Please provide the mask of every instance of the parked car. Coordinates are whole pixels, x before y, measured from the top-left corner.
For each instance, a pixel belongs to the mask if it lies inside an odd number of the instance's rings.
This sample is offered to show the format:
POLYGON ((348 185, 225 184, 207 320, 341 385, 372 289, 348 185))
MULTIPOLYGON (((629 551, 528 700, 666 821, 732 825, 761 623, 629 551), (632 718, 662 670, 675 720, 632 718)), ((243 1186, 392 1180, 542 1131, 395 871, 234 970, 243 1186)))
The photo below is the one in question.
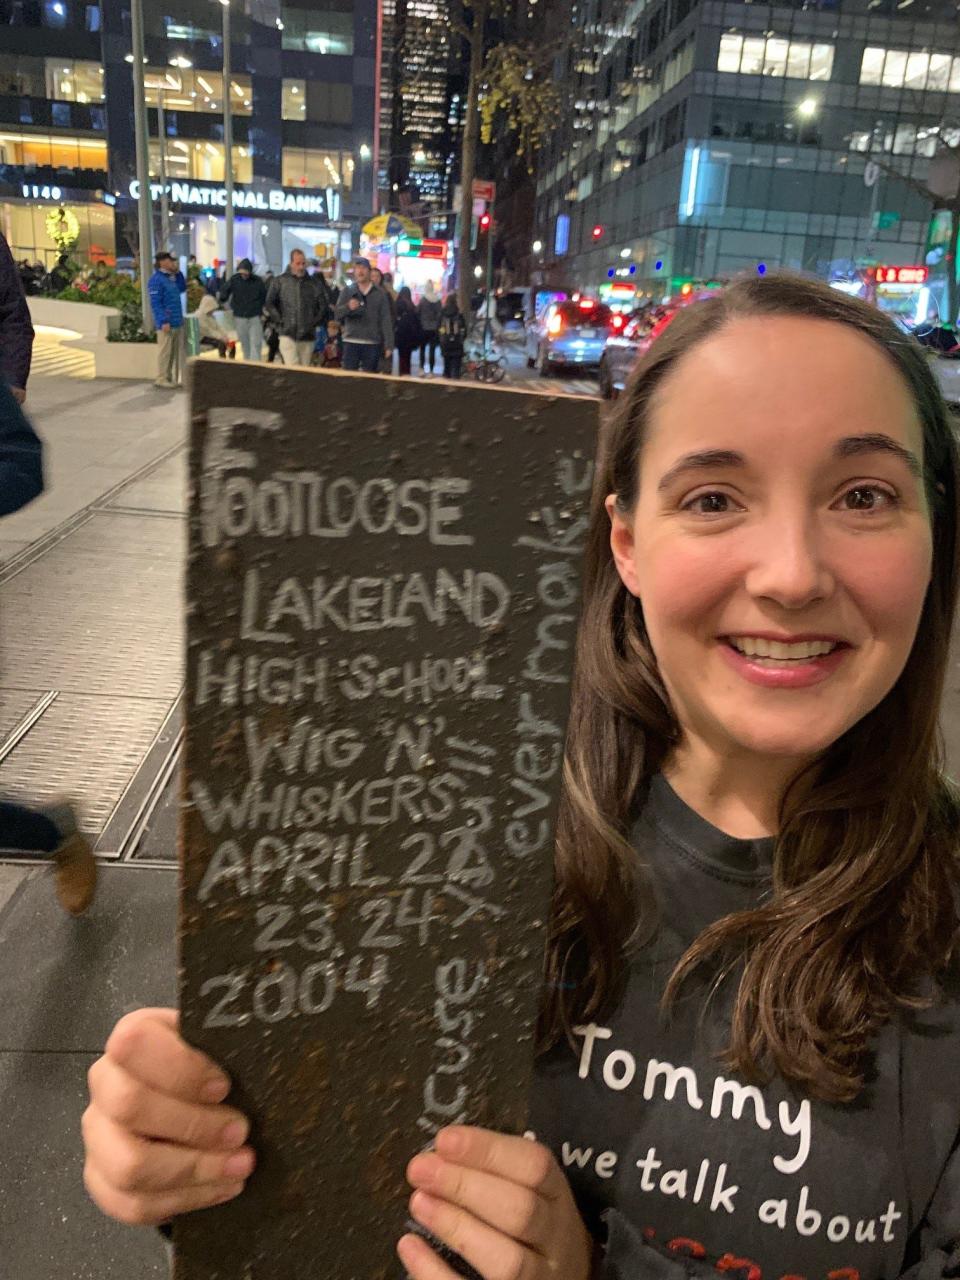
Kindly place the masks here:
POLYGON ((562 368, 598 369, 611 329, 612 312, 608 306, 590 298, 553 303, 545 309, 539 320, 527 328, 527 348, 528 364, 545 377, 562 368))

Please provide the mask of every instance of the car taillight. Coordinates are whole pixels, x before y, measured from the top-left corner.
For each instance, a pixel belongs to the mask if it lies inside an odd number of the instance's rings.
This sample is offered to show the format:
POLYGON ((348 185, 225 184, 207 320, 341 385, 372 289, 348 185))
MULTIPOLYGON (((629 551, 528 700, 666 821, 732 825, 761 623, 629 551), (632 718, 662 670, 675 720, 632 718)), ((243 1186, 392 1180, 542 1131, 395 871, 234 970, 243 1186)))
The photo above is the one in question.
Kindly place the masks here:
POLYGON ((548 333, 552 336, 556 336, 562 331, 563 325, 563 318, 559 313, 555 313, 550 319, 548 323, 548 333))
POLYGON ((623 316, 619 314, 614 314, 611 320, 611 327, 614 332, 618 333, 622 331, 624 327, 624 320, 623 316))
POLYGON ((582 298, 579 302, 579 306, 581 310, 588 311, 593 309, 595 305, 594 301, 592 299, 582 298))

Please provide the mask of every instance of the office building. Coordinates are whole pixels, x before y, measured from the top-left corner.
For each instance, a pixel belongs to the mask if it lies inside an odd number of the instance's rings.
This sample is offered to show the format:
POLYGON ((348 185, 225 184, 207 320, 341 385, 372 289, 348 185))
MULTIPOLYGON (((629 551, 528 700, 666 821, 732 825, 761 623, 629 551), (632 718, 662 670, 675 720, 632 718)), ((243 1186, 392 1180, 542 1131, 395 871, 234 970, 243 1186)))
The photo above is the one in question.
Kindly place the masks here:
MULTIPOLYGON (((312 255, 349 255, 375 204, 378 0, 327 0, 299 5, 269 0, 232 0, 231 83, 223 84, 222 9, 210 0, 143 0, 151 175, 158 198, 162 166, 168 187, 172 249, 207 263, 225 257, 223 94, 231 95, 237 255, 279 271, 294 246, 312 255)), ((129 258, 136 250, 136 182, 130 13, 123 0, 0 0, 0 225, 16 256, 51 262, 56 252, 50 225, 62 216, 76 222, 79 257, 129 258)))
POLYGON ((869 262, 919 265, 928 249, 931 203, 897 175, 925 182, 940 138, 955 143, 960 135, 960 53, 955 0, 810 0, 779 6, 718 0, 562 0, 569 7, 559 26, 568 31, 556 73, 570 89, 570 103, 540 160, 535 228, 546 273, 591 288, 618 272, 654 293, 670 292, 681 281, 724 277, 740 270, 792 267, 841 282, 869 262))
POLYGON ((451 29, 451 0, 393 0, 392 88, 383 92, 392 96, 392 125, 389 163, 384 165, 388 203, 415 216, 423 216, 430 233, 452 232, 453 190, 458 179, 469 57, 464 41, 451 29))

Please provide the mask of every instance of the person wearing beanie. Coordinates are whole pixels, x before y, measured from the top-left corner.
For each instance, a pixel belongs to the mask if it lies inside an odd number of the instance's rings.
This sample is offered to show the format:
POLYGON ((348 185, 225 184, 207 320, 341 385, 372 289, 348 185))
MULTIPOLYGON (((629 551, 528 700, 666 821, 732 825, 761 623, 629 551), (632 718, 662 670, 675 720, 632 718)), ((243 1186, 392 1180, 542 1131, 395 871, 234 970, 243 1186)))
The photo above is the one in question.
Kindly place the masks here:
POLYGON ((261 316, 266 302, 267 290, 265 282, 253 272, 252 262, 246 257, 239 261, 237 272, 220 289, 220 302, 231 310, 236 330, 245 360, 261 360, 264 337, 261 316))
POLYGON ((467 333, 467 323, 459 307, 456 293, 450 292, 444 301, 438 335, 444 364, 443 377, 450 379, 459 379, 461 375, 464 350, 467 333))
POLYGON ((423 376, 433 376, 435 371, 436 355, 438 347, 438 334, 442 310, 442 303, 433 281, 428 281, 418 304, 418 316, 423 334, 420 355, 421 372, 423 376), (427 363, 429 355, 429 370, 427 363))

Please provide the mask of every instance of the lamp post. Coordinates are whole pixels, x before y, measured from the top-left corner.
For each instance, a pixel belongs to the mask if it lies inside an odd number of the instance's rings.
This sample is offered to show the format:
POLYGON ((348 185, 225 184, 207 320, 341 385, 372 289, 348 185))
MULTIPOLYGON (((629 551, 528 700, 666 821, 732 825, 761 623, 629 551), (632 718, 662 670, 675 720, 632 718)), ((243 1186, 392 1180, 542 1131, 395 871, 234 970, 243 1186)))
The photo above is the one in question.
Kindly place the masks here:
POLYGON ((159 175, 161 188, 160 205, 160 239, 162 248, 169 249, 170 244, 169 197, 168 192, 165 149, 166 145, 164 103, 164 94, 162 86, 158 84, 157 93, 158 132, 159 138, 159 175))
POLYGON ((230 278, 234 269, 234 207, 233 203, 234 191, 232 120, 231 101, 231 43, 230 20, 230 0, 220 0, 223 10, 223 106, 225 169, 225 192, 226 196, 225 219, 225 237, 226 277, 230 278))
POLYGON ((133 71, 136 165, 139 186, 138 221, 142 323, 144 331, 148 333, 153 330, 153 319, 147 287, 148 271, 153 259, 152 226, 152 204, 150 187, 148 126, 144 80, 144 40, 142 0, 131 0, 132 67, 133 71))

